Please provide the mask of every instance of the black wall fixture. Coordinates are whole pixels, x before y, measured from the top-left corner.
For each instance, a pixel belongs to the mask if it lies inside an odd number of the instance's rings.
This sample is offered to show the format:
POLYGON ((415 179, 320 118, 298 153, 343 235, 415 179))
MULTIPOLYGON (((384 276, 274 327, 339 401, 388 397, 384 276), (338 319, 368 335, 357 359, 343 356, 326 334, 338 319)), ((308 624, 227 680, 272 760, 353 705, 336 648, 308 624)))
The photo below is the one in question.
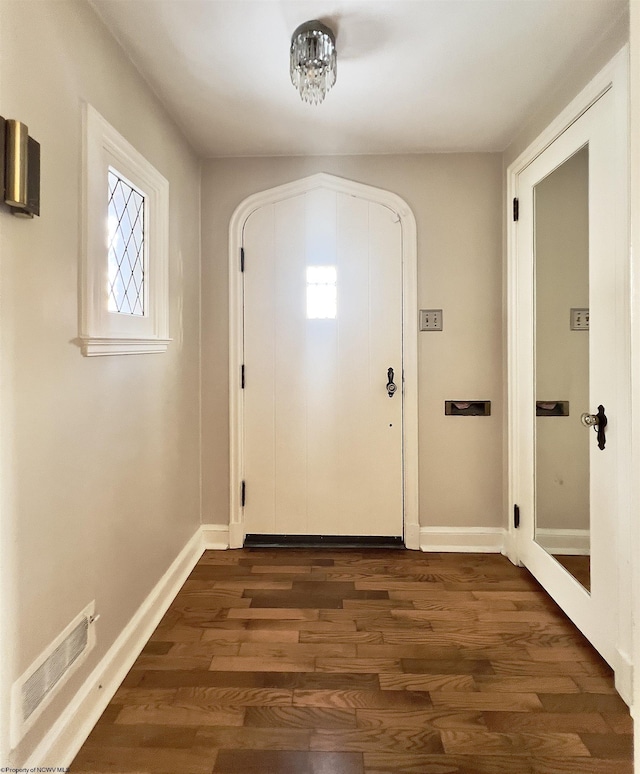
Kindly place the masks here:
POLYGON ((20 217, 31 218, 35 215, 40 215, 40 144, 28 134, 28 127, 20 121, 0 117, 0 182, 2 186, 2 199, 11 212, 20 217))

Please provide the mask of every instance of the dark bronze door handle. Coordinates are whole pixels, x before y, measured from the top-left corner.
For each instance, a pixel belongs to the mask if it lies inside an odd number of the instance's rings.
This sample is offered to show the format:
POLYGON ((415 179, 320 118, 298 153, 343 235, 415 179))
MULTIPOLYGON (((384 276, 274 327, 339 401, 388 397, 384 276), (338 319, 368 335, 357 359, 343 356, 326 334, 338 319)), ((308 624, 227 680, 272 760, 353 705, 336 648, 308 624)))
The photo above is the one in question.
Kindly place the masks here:
POLYGON ((596 430, 598 447, 600 450, 604 450, 606 442, 605 429, 608 422, 603 405, 599 405, 598 408, 596 430))
POLYGON ((393 382, 394 376, 394 369, 390 367, 387 373, 388 382, 386 386, 387 391, 390 398, 394 395, 397 390, 397 385, 393 382))
POLYGON ((599 450, 604 450, 606 443, 605 429, 608 422, 603 405, 599 405, 597 414, 590 414, 586 413, 582 414, 581 419, 582 423, 587 427, 593 427, 597 434, 597 441, 599 450))

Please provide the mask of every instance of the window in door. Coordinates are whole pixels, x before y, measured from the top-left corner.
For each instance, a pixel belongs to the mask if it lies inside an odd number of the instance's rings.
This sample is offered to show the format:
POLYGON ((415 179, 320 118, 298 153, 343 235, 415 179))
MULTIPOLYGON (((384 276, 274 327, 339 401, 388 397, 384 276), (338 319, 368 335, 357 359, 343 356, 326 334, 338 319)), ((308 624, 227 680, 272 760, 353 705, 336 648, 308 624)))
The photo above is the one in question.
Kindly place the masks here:
POLYGON ((307 319, 337 319, 337 271, 336 266, 308 266, 306 270, 307 314, 307 319))

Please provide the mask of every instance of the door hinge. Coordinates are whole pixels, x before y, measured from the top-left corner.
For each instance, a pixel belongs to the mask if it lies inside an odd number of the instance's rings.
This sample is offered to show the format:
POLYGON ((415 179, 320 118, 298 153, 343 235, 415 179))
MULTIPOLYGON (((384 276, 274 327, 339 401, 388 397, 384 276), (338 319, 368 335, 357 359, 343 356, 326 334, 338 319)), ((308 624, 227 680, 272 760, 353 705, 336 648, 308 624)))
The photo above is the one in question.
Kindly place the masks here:
POLYGON ((245 267, 245 254, 244 247, 240 247, 240 271, 244 273, 245 267))
POLYGON ((245 389, 245 366, 246 365, 242 364, 241 369, 241 389, 245 389))
POLYGON ((513 202, 513 220, 514 222, 519 220, 519 199, 514 197, 513 202))
POLYGON ((246 482, 242 480, 241 487, 241 507, 244 507, 246 502, 246 482))
POLYGON ((518 505, 514 505, 514 528, 519 528, 520 524, 520 509, 518 505))

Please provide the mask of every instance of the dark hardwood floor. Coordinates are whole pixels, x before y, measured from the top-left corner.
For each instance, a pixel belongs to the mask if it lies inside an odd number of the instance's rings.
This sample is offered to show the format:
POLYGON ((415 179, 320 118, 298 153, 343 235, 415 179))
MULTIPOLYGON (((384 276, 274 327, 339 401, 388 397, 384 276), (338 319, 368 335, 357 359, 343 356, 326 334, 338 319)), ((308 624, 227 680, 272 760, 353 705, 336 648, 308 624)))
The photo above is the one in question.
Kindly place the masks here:
POLYGON ((392 550, 246 550, 205 552, 75 760, 70 772, 181 774, 632 774, 632 725, 629 712, 615 690, 611 670, 527 572, 498 555, 434 554, 392 550))

